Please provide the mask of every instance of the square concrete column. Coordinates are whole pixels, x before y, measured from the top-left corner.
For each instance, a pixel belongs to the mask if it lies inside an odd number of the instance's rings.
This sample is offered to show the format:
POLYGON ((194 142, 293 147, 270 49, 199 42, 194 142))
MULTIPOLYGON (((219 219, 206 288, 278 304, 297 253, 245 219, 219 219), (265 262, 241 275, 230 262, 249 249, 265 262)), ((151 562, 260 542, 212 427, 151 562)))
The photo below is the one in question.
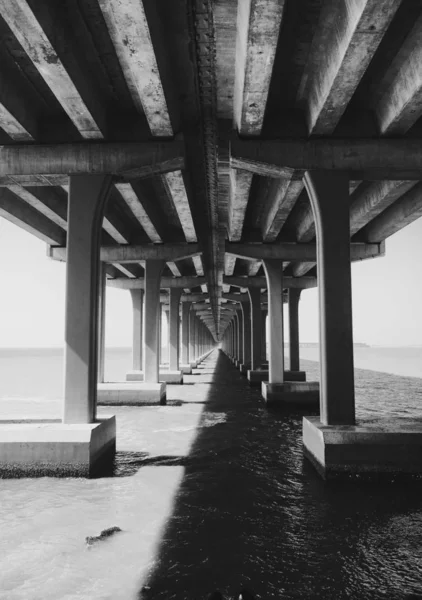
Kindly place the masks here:
POLYGON ((241 302, 242 309, 243 321, 243 365, 249 366, 251 362, 251 309, 250 302, 241 302))
POLYGON ((142 340, 143 318, 143 307, 144 291, 140 289, 130 289, 133 311, 133 322, 132 345, 132 367, 134 371, 142 371, 142 340))
POLYGON ((248 288, 248 292, 251 306, 251 369, 254 370, 260 368, 262 360, 261 343, 261 329, 262 325, 261 310, 261 292, 259 288, 248 288))
POLYGON ((106 303, 106 271, 104 263, 100 263, 100 275, 99 298, 98 321, 98 382, 102 384, 105 380, 105 325, 106 303))
POLYGON ((169 370, 179 370, 179 310, 182 288, 171 288, 169 293, 170 297, 169 320, 169 370))
POLYGON ((182 364, 188 364, 191 359, 189 353, 189 332, 190 316, 191 302, 183 302, 182 305, 182 364))
POLYGON ((261 314, 262 321, 261 334, 261 342, 262 358, 262 362, 266 362, 267 360, 267 345, 266 326, 268 311, 267 309, 262 309, 261 314))
POLYGON ((290 371, 299 371, 300 369, 299 322, 299 302, 301 291, 300 289, 290 288, 288 292, 289 320, 290 357, 290 371))
POLYGON ((264 270, 266 275, 268 290, 269 339, 269 355, 268 359, 269 365, 269 383, 284 383, 284 337, 283 314, 283 279, 282 272, 283 266, 281 261, 272 259, 263 261, 264 270))
POLYGON ((145 283, 144 308, 143 345, 143 361, 144 381, 150 383, 158 383, 159 379, 159 323, 161 310, 160 299, 160 287, 161 275, 165 262, 161 260, 145 260, 145 275, 144 279, 145 283))
POLYGON ((237 309, 236 312, 238 320, 238 358, 239 363, 243 364, 243 318, 242 309, 237 309))
POLYGON ((189 316, 189 360, 191 364, 195 362, 196 358, 195 351, 195 312, 191 305, 189 316))
POLYGON ((344 174, 319 172, 306 172, 304 180, 310 198, 316 226, 320 329, 321 411, 321 422, 325 425, 354 425, 355 419, 352 312, 350 250, 349 181, 348 176, 344 174))
POLYGON ((65 380, 64 403, 64 423, 74 424, 93 423, 96 417, 96 402, 98 370, 97 356, 98 348, 99 273, 100 269, 99 257, 102 217, 111 182, 110 177, 94 175, 71 175, 70 179, 66 270, 66 299, 64 373, 65 380))

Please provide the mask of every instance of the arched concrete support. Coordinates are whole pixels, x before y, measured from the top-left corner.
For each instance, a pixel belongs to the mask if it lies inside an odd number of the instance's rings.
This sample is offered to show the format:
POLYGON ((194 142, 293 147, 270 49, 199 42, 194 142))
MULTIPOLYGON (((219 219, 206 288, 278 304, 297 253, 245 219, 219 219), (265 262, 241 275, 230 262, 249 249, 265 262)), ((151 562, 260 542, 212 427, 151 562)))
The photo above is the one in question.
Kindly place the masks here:
POLYGON ((349 185, 348 175, 340 173, 306 172, 304 180, 310 199, 316 225, 317 245, 320 331, 320 353, 321 391, 320 395, 321 423, 325 425, 353 425, 355 421, 355 408, 353 350, 350 246, 349 185))
POLYGON ((246 373, 250 367, 251 363, 251 309, 250 302, 246 301, 247 302, 241 302, 242 311, 243 319, 243 362, 240 368, 241 372, 246 373))
POLYGON ((70 177, 68 213, 67 259, 66 266, 66 309, 64 371, 65 382, 63 422, 75 424, 82 423, 93 423, 96 418, 96 410, 98 367, 97 358, 98 347, 99 263, 100 239, 103 213, 110 188, 111 180, 110 176, 94 175, 75 175, 70 177))
POLYGON ((144 381, 148 383, 158 383, 159 379, 159 338, 159 323, 161 311, 160 298, 160 285, 161 275, 165 262, 161 260, 147 260, 145 263, 145 283, 144 316, 143 339, 143 361, 144 381))
POLYGON ((143 318, 143 309, 144 291, 140 289, 130 290, 132 302, 133 314, 132 350, 132 369, 135 371, 142 371, 142 340, 143 318))
POLYGON ((176 288, 170 288, 170 298, 169 321, 169 367, 170 371, 177 371, 179 368, 179 344, 180 340, 179 333, 179 314, 180 300, 182 292, 182 289, 176 288))
POLYGON ((283 266, 281 261, 277 260, 264 260, 263 264, 267 280, 268 290, 268 310, 270 323, 269 330, 269 383, 284 383, 284 337, 283 314, 283 279, 282 272, 283 266))
POLYGON ((237 311, 236 312, 238 321, 238 349, 239 347, 238 354, 238 363, 241 364, 243 363, 243 318, 242 309, 235 310, 237 311))
POLYGON ((290 371, 300 371, 300 357, 299 334, 299 303, 301 291, 300 289, 290 288, 288 292, 289 320, 290 360, 290 371))
POLYGON ((102 384, 105 380, 105 329, 106 307, 106 274, 105 263, 100 263, 100 275, 98 321, 98 382, 102 384))
POLYGON ((248 292, 251 306, 251 370, 258 370, 261 366, 262 361, 261 342, 261 329, 262 325, 261 310, 261 293, 259 288, 248 288, 248 292))

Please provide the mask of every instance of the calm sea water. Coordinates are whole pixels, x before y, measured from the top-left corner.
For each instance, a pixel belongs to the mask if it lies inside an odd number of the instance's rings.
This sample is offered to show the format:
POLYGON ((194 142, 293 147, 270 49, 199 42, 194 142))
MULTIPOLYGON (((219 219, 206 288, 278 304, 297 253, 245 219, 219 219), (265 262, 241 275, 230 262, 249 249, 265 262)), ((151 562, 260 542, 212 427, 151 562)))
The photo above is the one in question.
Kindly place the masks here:
MULTIPOLYGON (((199 600, 218 587, 230 598, 242 584, 250 588, 261 599, 405 599, 411 593, 422 593, 422 482, 372 481, 323 482, 303 458, 301 440, 301 414, 269 412, 261 403, 258 390, 251 389, 222 354, 216 352, 181 386, 168 386, 168 406, 133 408, 99 408, 100 415, 112 412, 117 415, 118 455, 109 476, 93 480, 40 478, 0 481, 0 600, 73 600, 85 598, 99 600, 199 600), (88 551, 84 539, 116 524, 123 532, 88 551)), ((0 415, 53 416, 60 414, 62 390, 62 357, 59 351, 0 352, 0 415)), ((422 418, 422 379, 416 378, 420 370, 403 371, 409 361, 419 368, 422 349, 396 349, 395 368, 407 373, 408 377, 364 369, 356 371, 357 417, 422 418)), ((108 353, 106 371, 108 380, 120 380, 130 367, 130 351, 115 350, 108 353)), ((358 349, 373 355, 367 366, 389 369, 392 349, 358 349)), ((303 360, 309 380, 318 377, 317 363, 303 360)))

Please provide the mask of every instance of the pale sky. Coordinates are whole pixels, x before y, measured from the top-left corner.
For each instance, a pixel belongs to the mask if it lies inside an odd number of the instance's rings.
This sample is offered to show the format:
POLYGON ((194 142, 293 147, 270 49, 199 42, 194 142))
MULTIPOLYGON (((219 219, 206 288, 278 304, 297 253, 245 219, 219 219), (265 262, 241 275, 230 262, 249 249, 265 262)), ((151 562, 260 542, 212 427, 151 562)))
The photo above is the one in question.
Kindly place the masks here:
MULTIPOLYGON (((392 346, 422 345, 422 218, 386 240, 386 257, 352 264, 354 341, 383 346, 392 346)), ((64 323, 65 265, 48 259, 46 255, 46 244, 0 217, 0 272, 2 292, 0 296, 0 347, 41 347, 62 346, 64 342, 64 323)), ((111 346, 131 346, 132 312, 130 294, 126 291, 107 288, 107 312, 106 345, 111 346)), ((300 304, 300 337, 302 342, 314 342, 318 340, 317 289, 303 291, 300 304)))

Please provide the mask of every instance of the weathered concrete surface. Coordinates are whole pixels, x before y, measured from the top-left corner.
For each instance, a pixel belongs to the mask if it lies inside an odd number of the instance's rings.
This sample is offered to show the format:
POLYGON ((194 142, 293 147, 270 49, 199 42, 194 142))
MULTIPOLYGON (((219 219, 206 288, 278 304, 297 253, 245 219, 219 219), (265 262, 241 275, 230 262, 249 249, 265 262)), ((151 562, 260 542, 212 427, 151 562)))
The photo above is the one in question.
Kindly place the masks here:
POLYGON ((0 422, 0 477, 39 477, 43 476, 78 477, 88 477, 96 472, 100 468, 113 460, 115 454, 116 440, 116 422, 114 416, 98 419, 95 423, 83 424, 43 423, 23 423, 16 424, 0 422))
MULTIPOLYGON (((159 377, 159 383, 166 383, 179 384, 183 383, 183 370, 176 370, 174 371, 160 366, 159 377)), ((126 382, 144 382, 144 372, 135 370, 127 372, 126 377, 126 382)), ((190 366, 186 368, 191 370, 190 366)))
POLYGON ((268 406, 273 406, 286 404, 305 405, 319 407, 319 397, 320 395, 318 382, 285 382, 281 384, 271 384, 267 382, 262 382, 261 387, 261 391, 263 399, 268 406))
POLYGON ((139 380, 132 380, 128 382, 109 383, 99 384, 98 387, 97 396, 99 405, 133 405, 133 406, 149 404, 165 404, 166 394, 166 383, 163 382, 155 383, 144 382, 139 380))
MULTIPOLYGON (((269 373, 268 369, 263 369, 261 370, 248 370, 247 375, 248 382, 252 386, 260 386, 261 382, 265 381, 269 382, 269 373)), ((284 370, 284 381, 291 382, 306 382, 306 371, 292 371, 284 370)))
POLYGON ((422 472, 422 423, 409 419, 386 419, 362 420, 351 426, 323 426, 317 417, 303 417, 303 441, 306 455, 313 463, 322 476, 328 478, 351 473, 409 473, 422 472))

